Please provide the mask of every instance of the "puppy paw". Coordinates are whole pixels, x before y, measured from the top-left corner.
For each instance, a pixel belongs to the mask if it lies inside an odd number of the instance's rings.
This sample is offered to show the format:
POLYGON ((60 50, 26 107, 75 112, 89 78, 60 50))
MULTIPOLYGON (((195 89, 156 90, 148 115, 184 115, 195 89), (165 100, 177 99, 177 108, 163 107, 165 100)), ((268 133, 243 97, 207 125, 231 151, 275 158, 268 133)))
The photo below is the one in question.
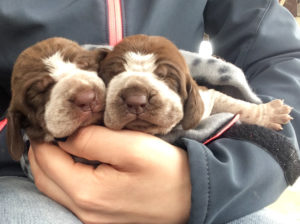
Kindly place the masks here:
POLYGON ((260 105, 263 107, 263 116, 261 120, 263 126, 279 131, 283 129, 282 125, 287 123, 291 120, 294 119, 289 115, 292 109, 293 108, 285 104, 283 100, 282 100, 277 99, 265 104, 260 105))

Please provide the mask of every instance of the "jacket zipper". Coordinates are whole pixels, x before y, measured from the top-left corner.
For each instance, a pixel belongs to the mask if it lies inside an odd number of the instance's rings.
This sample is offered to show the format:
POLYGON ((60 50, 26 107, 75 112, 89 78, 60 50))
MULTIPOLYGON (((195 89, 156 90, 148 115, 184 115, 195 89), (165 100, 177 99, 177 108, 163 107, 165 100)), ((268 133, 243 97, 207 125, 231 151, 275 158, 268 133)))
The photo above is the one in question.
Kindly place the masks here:
POLYGON ((109 38, 109 45, 114 46, 123 39, 123 30, 122 13, 121 0, 106 0, 107 4, 108 12, 108 18, 109 38))

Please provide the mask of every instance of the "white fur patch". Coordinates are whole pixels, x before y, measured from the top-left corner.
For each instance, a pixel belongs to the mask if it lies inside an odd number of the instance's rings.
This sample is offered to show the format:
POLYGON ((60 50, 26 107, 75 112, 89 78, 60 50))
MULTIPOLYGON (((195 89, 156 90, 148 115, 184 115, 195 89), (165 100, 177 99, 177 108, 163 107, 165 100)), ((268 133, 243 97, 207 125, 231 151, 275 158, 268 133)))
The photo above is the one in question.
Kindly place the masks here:
POLYGON ((62 56, 60 52, 58 51, 53 55, 48 58, 43 59, 44 64, 50 69, 50 76, 56 80, 57 81, 66 77, 67 76, 71 76, 79 74, 90 76, 97 76, 97 73, 93 71, 81 70, 83 69, 78 68, 76 64, 69 61, 64 61, 62 56))
POLYGON ((156 63, 155 65, 156 58, 154 54, 144 54, 132 52, 127 52, 125 55, 126 64, 123 66, 125 66, 125 70, 129 72, 150 72, 148 73, 154 72, 154 71, 156 68, 156 63))
POLYGON ((212 95, 210 90, 201 90, 200 88, 199 93, 200 94, 202 101, 203 99, 203 106, 204 111, 203 115, 201 119, 204 119, 210 116, 211 115, 214 103, 214 100, 212 99, 212 95))

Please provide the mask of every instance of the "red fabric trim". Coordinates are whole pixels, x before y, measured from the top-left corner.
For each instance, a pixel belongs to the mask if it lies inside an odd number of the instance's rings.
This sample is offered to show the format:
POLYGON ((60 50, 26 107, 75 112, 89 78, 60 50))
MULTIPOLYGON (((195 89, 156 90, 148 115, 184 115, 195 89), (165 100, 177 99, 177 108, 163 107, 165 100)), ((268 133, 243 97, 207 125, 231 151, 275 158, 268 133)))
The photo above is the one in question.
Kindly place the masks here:
POLYGON ((212 137, 205 141, 203 144, 205 144, 205 145, 219 137, 231 127, 239 120, 240 116, 239 114, 236 114, 231 121, 227 124, 216 134, 212 137))
POLYGON ((6 118, 0 121, 0 132, 3 130, 7 123, 7 118, 6 118))
POLYGON ((123 28, 122 13, 121 0, 107 0, 108 13, 108 17, 109 37, 109 44, 110 46, 114 46, 123 39, 123 28))

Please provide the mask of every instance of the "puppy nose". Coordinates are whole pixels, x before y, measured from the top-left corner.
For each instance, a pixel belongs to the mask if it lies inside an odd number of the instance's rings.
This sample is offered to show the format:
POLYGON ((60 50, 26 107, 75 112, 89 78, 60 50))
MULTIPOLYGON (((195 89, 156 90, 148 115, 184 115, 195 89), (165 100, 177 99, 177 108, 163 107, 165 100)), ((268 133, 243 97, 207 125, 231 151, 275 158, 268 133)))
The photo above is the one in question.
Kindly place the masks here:
POLYGON ((97 111, 99 106, 99 102, 97 102, 96 97, 96 93, 92 90, 84 90, 86 91, 82 91, 76 94, 74 100, 74 104, 78 107, 83 111, 91 111, 95 112, 97 111))
POLYGON ((130 94, 125 97, 125 102, 127 106, 129 112, 135 114, 139 114, 143 113, 148 102, 148 100, 147 96, 143 94, 139 95, 132 95, 130 94))

